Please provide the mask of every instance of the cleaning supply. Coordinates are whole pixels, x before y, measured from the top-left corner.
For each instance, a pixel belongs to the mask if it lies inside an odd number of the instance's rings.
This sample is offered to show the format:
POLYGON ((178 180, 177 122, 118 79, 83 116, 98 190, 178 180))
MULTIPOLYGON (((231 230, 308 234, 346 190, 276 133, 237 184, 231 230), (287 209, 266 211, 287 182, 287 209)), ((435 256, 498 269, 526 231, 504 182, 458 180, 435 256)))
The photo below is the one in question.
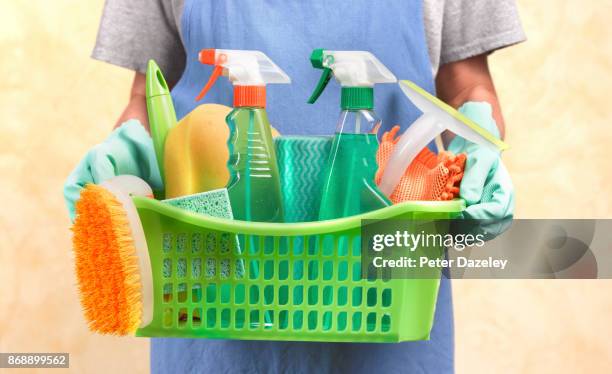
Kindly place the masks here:
POLYGON ((322 170, 324 170, 330 153, 332 138, 327 136, 285 136, 274 139, 279 165, 284 212, 285 223, 317 221, 318 216, 323 178, 322 170))
POLYGON ((176 207, 201 214, 207 214, 216 217, 229 219, 233 219, 233 215, 231 209, 227 189, 223 188, 221 189, 213 190, 191 195, 183 196, 162 201, 176 207))
POLYGON ((290 83, 289 77, 264 54, 258 51, 210 49, 200 51, 199 58, 201 63, 214 66, 212 75, 196 100, 203 98, 221 74, 227 76, 234 86, 234 110, 228 115, 226 120, 229 127, 229 160, 227 164, 230 176, 230 180, 227 186, 235 218, 240 220, 266 222, 283 222, 282 197, 276 155, 272 138, 271 130, 266 111, 266 85, 272 83, 290 83))
MULTIPOLYGON (((406 201, 438 201, 451 200, 459 196, 459 188, 463 175, 466 157, 465 153, 460 153, 456 155, 451 152, 443 151, 436 155, 425 146, 406 170, 396 188, 389 198, 395 204, 406 201)), ((376 182, 379 183, 385 167, 399 140, 398 133, 401 127, 395 126, 382 136, 377 156, 377 161, 380 166, 376 176, 376 182)))
POLYGON ((166 198, 172 198, 200 193, 225 187, 229 179, 229 175, 226 164, 229 157, 227 146, 227 140, 229 133, 225 119, 231 111, 230 107, 217 104, 204 104, 197 107, 180 121, 168 134, 165 146, 166 151, 164 159, 166 174, 165 186, 166 198))
POLYGON ((393 194, 406 170, 420 152, 436 137, 444 131, 449 130, 458 135, 490 150, 496 154, 508 148, 506 144, 491 134, 474 122, 451 107, 410 81, 402 80, 400 86, 403 92, 416 107, 423 112, 422 116, 413 123, 402 135, 387 163, 379 183, 380 190, 388 196, 393 194))
POLYGON ((152 191, 146 182, 134 176, 125 175, 116 177, 99 184, 88 184, 84 187, 76 204, 76 218, 72 228, 76 272, 81 302, 90 329, 99 333, 122 335, 133 334, 136 330, 149 324, 153 318, 153 284, 150 261, 147 244, 138 214, 131 199, 133 195, 152 197, 152 191))
POLYGON ((377 169, 376 158, 378 143, 376 134, 372 132, 382 122, 373 111, 374 85, 378 83, 393 83, 397 81, 394 75, 370 52, 362 51, 330 51, 316 48, 310 57, 313 68, 323 69, 323 73, 308 103, 315 103, 333 76, 341 85, 341 110, 326 171, 318 219, 325 220, 349 216, 389 206, 390 202, 378 189, 374 181, 374 175, 377 169))
MULTIPOLYGON (((203 104, 198 106, 184 117, 168 133, 165 144, 165 188, 166 198, 172 198, 200 193, 225 187, 229 180, 229 174, 227 166, 229 155, 227 140, 229 136, 229 129, 225 120, 232 108, 218 104, 203 104)), ((272 136, 276 138, 280 134, 272 127, 272 136)))
MULTIPOLYGON (((141 181, 130 176, 120 176, 100 186, 88 185, 78 206, 77 224, 74 229, 78 277, 82 298, 92 310, 85 312, 97 332, 153 337, 345 342, 392 342, 427 339, 431 330, 440 280, 439 271, 424 279, 393 279, 372 281, 361 277, 361 220, 405 219, 452 219, 465 208, 462 200, 405 202, 362 215, 330 221, 288 224, 243 222, 199 214, 150 198, 151 190, 141 181), (271 247, 255 252, 227 251, 225 238, 231 235, 271 243, 271 247), (335 248, 348 240, 355 251, 349 256, 334 252, 307 255, 308 243, 321 243, 335 248), (121 194, 111 191, 106 185, 127 177, 129 181, 121 194), (253 263, 260 263, 260 272, 253 271, 253 263)), ((445 234, 443 226, 430 225, 427 234, 445 234)), ((312 172, 321 176, 326 162, 318 162, 312 172)), ((303 148, 298 143, 309 140, 293 139, 291 148, 303 148)), ((317 140, 317 148, 330 149, 317 140)), ((433 249, 429 246, 426 250, 429 255, 433 249)))
POLYGON ((162 72, 154 60, 149 60, 146 73, 145 82, 146 102, 151 136, 153 140, 155 152, 161 177, 165 184, 164 151, 167 136, 169 131, 176 125, 177 121, 174 107, 168 86, 162 72))

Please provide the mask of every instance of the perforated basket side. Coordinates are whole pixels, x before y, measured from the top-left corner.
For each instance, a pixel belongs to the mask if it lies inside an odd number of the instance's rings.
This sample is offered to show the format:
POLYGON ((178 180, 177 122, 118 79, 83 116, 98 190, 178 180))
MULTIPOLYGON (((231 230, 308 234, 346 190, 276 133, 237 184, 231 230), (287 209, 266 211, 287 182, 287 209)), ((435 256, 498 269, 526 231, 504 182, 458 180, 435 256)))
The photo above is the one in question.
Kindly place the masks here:
MULTIPOLYGON (((393 342, 427 338, 430 330, 439 280, 373 280, 361 279, 360 225, 362 217, 306 224, 266 224, 231 221, 190 213, 148 199, 135 199, 147 237, 155 287, 155 307, 153 323, 137 332, 141 336, 161 336, 280 340, 393 342)), ((365 216, 369 218, 413 217, 416 211, 427 216, 444 216, 463 207, 460 202, 420 205, 394 206, 365 216)))

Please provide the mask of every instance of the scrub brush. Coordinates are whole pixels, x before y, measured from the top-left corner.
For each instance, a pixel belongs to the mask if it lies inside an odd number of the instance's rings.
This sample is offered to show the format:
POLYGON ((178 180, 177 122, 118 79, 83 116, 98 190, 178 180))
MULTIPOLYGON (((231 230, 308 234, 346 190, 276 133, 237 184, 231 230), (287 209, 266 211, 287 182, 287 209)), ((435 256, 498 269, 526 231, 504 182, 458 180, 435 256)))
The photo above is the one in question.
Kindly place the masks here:
POLYGON ((151 266, 143 230, 135 207, 132 202, 130 195, 152 196, 152 190, 145 182, 136 177, 127 175, 114 178, 99 185, 89 184, 82 190, 80 198, 76 204, 76 219, 72 229, 76 271, 81 302, 90 330, 105 334, 126 335, 133 334, 139 327, 148 325, 152 319, 152 307, 153 303, 151 266))
MULTIPOLYGON (((153 197, 151 188, 142 180, 134 176, 122 175, 104 182, 100 185, 90 184, 83 189, 76 205, 76 218, 73 228, 73 246, 75 254, 76 271, 81 302, 90 330, 104 334, 133 335, 139 328, 147 326, 153 319, 153 288, 151 267, 145 235, 136 209, 132 201, 132 195, 153 197)), ((226 188, 163 201, 173 206, 199 213, 229 219, 233 218, 226 188)), ((230 251, 229 236, 227 242, 221 242, 221 250, 230 251)), ((185 276, 187 269, 178 268, 179 276, 185 276)), ((235 245, 240 253, 238 238, 234 236, 235 245)), ((240 262, 238 271, 244 272, 244 265, 240 262)), ((178 292, 187 292, 184 288, 178 292)), ((170 269, 164 269, 165 274, 170 269)))

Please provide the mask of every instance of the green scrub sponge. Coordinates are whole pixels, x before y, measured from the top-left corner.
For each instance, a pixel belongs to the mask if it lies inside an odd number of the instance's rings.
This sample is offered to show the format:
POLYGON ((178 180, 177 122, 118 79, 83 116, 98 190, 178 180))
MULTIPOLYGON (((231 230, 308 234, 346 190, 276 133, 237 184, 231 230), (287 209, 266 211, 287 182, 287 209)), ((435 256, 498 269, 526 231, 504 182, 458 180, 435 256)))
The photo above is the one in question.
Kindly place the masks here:
POLYGON ((164 202, 176 207, 201 214, 205 214, 220 218, 233 219, 233 216, 231 206, 227 189, 223 188, 186 196, 179 197, 171 199, 164 200, 164 202))

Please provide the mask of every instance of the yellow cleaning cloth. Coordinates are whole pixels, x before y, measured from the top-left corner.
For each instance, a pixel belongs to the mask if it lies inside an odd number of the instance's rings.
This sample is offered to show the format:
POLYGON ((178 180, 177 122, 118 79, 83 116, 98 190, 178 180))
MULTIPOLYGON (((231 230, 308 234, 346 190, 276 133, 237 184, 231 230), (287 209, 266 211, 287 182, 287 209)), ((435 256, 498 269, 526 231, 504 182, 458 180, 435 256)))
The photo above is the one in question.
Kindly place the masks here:
MULTIPOLYGON (((450 152, 444 151, 437 155, 431 152, 428 148, 424 148, 407 169, 390 198, 393 203, 414 200, 451 200, 458 196, 460 183, 463 176, 466 154, 455 155, 450 152)), ((377 154, 377 160, 379 167, 376 176, 376 183, 379 183, 387 163, 399 139, 397 135, 400 127, 396 126, 383 135, 377 154)))
POLYGON ((228 106, 214 104, 205 104, 197 107, 180 121, 175 127, 170 130, 166 139, 164 165, 166 174, 165 189, 167 199, 216 189, 225 187, 230 176, 226 166, 229 155, 227 147, 229 132, 225 119, 231 110, 228 106))
MULTIPOLYGON (((227 144, 229 136, 229 129, 226 123, 226 118, 233 108, 217 104, 204 104, 197 107, 180 121, 176 126, 169 131, 165 145, 165 191, 167 199, 209 191, 225 187, 229 180, 229 173, 227 169, 227 163, 229 156, 227 144)), ((278 132, 272 128, 272 136, 278 136, 278 132)))

